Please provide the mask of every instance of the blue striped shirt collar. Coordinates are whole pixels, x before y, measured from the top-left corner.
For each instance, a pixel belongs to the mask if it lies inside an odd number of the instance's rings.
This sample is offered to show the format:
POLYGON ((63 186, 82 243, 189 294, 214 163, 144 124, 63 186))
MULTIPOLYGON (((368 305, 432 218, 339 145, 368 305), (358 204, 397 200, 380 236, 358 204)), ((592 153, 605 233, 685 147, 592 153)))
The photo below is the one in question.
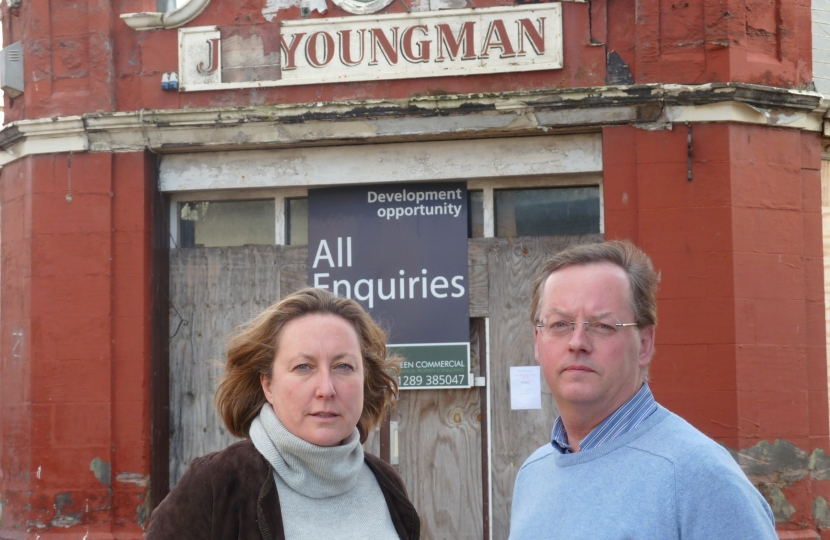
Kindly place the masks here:
MULTIPOLYGON (((603 421, 595 428, 579 444, 580 451, 589 450, 611 441, 625 434, 633 429, 657 410, 657 404, 647 384, 643 384, 640 390, 631 398, 603 421)), ((568 436, 560 415, 556 420, 553 428, 551 445, 562 454, 573 452, 568 440, 568 436)))

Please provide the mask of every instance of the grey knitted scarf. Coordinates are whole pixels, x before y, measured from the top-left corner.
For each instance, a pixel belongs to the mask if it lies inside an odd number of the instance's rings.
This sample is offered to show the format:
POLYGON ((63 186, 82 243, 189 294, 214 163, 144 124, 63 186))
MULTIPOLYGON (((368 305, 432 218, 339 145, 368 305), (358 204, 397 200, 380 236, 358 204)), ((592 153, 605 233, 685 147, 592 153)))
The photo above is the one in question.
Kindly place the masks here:
POLYGON ((364 465, 364 456, 357 427, 341 446, 325 447, 316 445, 298 437, 289 432, 277 417, 270 404, 266 403, 250 427, 250 437, 255 446, 271 464, 276 472, 286 484, 296 491, 308 497, 319 499, 340 495, 354 488, 360 471, 364 465))

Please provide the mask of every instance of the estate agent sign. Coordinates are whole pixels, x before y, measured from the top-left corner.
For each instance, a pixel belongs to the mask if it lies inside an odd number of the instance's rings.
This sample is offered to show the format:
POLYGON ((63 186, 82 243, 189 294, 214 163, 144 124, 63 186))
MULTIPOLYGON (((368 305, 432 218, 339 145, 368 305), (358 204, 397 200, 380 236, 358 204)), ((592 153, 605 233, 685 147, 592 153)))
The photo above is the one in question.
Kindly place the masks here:
POLYGON ((465 183, 429 183, 309 189, 309 249, 308 276, 310 284, 359 301, 388 332, 390 349, 405 358, 400 382, 401 388, 439 388, 468 387, 472 385, 469 362, 469 309, 467 241, 467 194, 465 183))
POLYGON ((179 89, 186 91, 432 77, 559 69, 563 61, 562 22, 561 4, 553 3, 522 7, 505 7, 299 20, 280 21, 280 55, 279 77, 275 80, 230 81, 222 76, 221 55, 222 35, 217 27, 186 28, 179 31, 179 89))

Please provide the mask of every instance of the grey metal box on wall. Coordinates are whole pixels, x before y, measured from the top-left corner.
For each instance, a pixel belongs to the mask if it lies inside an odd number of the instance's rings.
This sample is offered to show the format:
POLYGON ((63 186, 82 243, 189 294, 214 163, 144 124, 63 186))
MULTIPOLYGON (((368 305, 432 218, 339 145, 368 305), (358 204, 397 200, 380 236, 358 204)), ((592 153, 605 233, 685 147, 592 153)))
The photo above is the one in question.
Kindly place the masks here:
POLYGON ((22 42, 17 42, 4 48, 0 52, 0 86, 5 93, 11 98, 15 98, 23 94, 24 88, 23 53, 22 42))

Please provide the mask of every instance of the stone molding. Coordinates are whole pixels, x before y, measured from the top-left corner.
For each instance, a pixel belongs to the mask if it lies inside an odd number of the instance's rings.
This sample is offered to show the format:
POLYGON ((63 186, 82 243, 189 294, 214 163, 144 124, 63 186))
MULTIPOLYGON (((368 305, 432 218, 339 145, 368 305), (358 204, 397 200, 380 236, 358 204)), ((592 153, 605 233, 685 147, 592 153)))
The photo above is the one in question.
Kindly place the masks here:
POLYGON ((675 123, 716 122, 745 123, 818 132, 830 138, 830 127, 825 120, 830 102, 819 93, 743 84, 724 83, 699 85, 658 84, 504 93, 429 96, 397 100, 372 100, 203 109, 143 110, 131 112, 95 113, 80 116, 26 120, 6 124, 0 132, 0 166, 28 155, 73 152, 132 152, 147 149, 160 153, 303 147, 308 146, 520 136, 580 132, 595 132, 607 125, 634 125, 643 129, 669 129, 675 123))

